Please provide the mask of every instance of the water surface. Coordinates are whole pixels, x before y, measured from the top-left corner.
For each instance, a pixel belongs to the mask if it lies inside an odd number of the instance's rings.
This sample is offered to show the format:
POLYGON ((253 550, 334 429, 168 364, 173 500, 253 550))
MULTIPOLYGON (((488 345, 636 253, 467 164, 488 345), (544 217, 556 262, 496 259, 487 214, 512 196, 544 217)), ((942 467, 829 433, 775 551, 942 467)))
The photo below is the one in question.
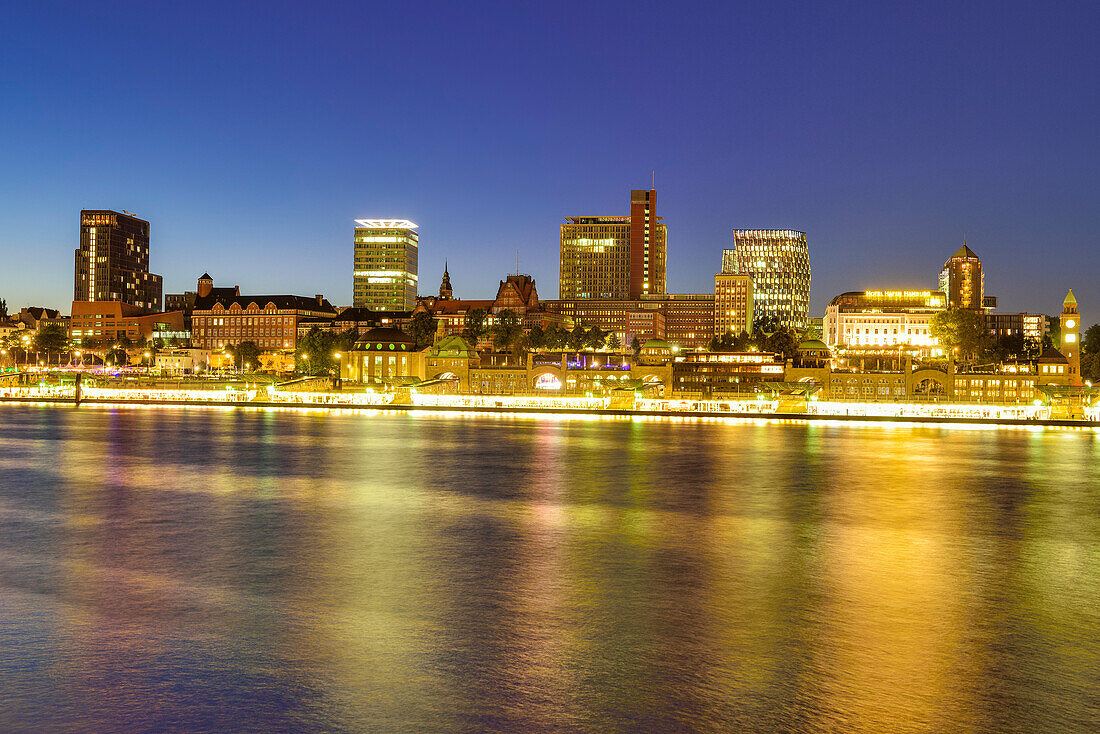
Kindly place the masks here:
POLYGON ((0 723, 2 731, 366 731, 393 732, 509 731, 1089 732, 1100 718, 1100 437, 1095 432, 819 424, 294 412, 169 408, 5 406, 0 409, 0 723))

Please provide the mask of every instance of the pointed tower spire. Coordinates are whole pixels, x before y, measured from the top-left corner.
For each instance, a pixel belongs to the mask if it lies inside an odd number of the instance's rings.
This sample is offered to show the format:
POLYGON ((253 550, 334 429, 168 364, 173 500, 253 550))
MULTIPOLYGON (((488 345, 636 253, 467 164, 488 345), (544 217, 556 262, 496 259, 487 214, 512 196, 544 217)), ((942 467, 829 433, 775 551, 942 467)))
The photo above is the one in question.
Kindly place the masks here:
POLYGON ((453 293, 450 280, 447 261, 445 259, 445 267, 439 291, 438 300, 453 300, 453 293))

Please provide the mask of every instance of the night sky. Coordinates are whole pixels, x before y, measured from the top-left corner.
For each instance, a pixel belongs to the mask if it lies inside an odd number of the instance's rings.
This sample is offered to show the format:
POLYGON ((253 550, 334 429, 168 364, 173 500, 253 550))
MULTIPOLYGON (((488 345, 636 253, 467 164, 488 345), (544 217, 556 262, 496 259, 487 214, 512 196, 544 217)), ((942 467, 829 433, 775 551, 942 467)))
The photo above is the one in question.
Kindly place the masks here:
POLYGON ((164 275, 165 293, 192 289, 203 270, 247 292, 324 293, 337 304, 350 304, 353 218, 406 217, 420 223, 420 293, 434 293, 447 257, 457 297, 492 297, 498 280, 517 267, 535 276, 544 299, 557 296, 558 226, 566 215, 628 213, 629 188, 648 188, 652 170, 669 235, 668 285, 672 292, 708 292, 733 228, 794 228, 809 233, 815 314, 839 292, 867 288, 934 287, 939 266, 965 239, 984 261, 987 293, 1001 296, 1001 310, 1058 313, 1066 288, 1073 287, 1090 324, 1100 303, 1099 96, 1099 3, 525 3, 72 3, 9 3, 0 26, 0 294, 14 309, 30 304, 70 308, 79 208, 126 209, 151 222, 152 270, 164 275))

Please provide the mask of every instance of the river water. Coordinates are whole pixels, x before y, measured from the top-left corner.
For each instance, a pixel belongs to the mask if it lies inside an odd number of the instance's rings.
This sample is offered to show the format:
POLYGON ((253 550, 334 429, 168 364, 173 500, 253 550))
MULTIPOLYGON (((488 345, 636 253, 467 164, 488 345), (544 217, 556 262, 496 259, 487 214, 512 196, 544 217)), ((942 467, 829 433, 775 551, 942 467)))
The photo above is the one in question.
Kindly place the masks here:
POLYGON ((335 731, 422 732, 501 731, 1092 732, 1100 720, 1100 437, 1093 431, 974 429, 911 426, 345 413, 164 408, 47 407, 0 405, 0 731, 335 731))

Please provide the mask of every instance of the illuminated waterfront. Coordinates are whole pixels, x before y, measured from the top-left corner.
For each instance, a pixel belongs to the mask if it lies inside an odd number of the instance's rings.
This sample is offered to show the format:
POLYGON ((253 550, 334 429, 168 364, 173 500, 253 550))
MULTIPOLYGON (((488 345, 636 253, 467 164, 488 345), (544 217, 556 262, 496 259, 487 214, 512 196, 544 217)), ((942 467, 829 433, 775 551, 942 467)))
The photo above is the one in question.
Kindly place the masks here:
POLYGON ((155 408, 59 407, 0 405, 0 677, 0 728, 321 731, 601 730, 794 731, 1092 731, 1100 712, 1093 687, 1100 662, 1100 482, 1093 475, 1100 451, 1095 432, 699 421, 155 408))

